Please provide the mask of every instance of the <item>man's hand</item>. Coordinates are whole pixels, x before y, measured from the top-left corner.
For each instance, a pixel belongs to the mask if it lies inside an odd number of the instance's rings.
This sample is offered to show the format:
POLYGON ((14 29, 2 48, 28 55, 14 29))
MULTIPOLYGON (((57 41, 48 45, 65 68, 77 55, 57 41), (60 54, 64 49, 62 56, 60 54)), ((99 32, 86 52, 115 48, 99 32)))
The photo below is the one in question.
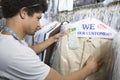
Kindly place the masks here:
POLYGON ((53 38, 51 39, 55 41, 55 42, 59 41, 57 40, 64 35, 66 35, 62 33, 58 33, 53 36, 49 38, 53 38))
POLYGON ((91 56, 88 58, 85 68, 86 66, 88 69, 88 71, 89 69, 91 74, 97 71, 97 69, 98 71, 101 66, 103 62, 102 59, 101 59, 97 61, 91 56))

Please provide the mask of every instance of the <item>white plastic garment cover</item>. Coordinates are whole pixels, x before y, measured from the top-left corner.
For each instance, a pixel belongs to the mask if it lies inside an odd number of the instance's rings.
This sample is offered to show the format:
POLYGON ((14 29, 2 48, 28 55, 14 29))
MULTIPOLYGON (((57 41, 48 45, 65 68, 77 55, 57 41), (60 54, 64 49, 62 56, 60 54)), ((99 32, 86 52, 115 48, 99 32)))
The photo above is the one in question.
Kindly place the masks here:
POLYGON ((120 80, 120 67, 119 69, 120 65, 120 32, 114 37, 113 41, 112 45, 113 43, 112 49, 114 50, 112 50, 114 54, 113 55, 112 65, 111 68, 109 78, 109 80, 120 80))
POLYGON ((86 62, 86 61, 90 55, 93 55, 95 61, 101 58, 104 60, 104 64, 98 72, 86 78, 86 80, 106 80, 106 78, 108 74, 109 68, 111 65, 111 55, 112 57, 111 50, 111 44, 113 36, 116 34, 116 31, 110 28, 106 25, 98 20, 94 19, 86 19, 75 23, 69 24, 62 27, 64 31, 68 34, 59 39, 58 44, 57 44, 53 53, 53 55, 51 59, 51 66, 59 72, 64 75, 68 74, 69 73, 74 71, 79 70, 83 67, 86 62), (83 37, 80 37, 81 36, 83 37))

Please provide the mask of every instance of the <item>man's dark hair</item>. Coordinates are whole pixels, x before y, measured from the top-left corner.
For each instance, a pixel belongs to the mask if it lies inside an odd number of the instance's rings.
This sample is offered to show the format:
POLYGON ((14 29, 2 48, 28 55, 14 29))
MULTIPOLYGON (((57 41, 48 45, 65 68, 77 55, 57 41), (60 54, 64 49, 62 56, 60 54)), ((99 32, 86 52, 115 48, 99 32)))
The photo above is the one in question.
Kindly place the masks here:
POLYGON ((10 18, 16 15, 17 15, 21 8, 26 7, 26 10, 29 16, 34 16, 32 15, 36 12, 42 12, 43 13, 47 10, 48 6, 46 0, 1 0, 2 11, 3 13, 4 18, 10 18))

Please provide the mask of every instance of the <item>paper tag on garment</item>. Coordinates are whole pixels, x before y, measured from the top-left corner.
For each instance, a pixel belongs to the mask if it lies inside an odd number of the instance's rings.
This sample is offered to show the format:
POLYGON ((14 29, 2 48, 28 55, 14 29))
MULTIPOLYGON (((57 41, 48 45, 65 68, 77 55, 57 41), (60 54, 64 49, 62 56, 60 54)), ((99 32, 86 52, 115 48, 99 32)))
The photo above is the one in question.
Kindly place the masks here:
POLYGON ((78 47, 78 41, 75 33, 71 33, 73 34, 68 34, 68 44, 69 48, 73 49, 77 49, 78 47))
POLYGON ((69 28, 67 29, 68 37, 68 45, 70 49, 77 49, 78 47, 78 41, 76 35, 76 28, 69 28))
POLYGON ((92 18, 88 18, 83 20, 70 24, 68 29, 71 28, 76 28, 76 36, 79 37, 94 37, 97 38, 95 37, 104 38, 113 38, 114 36, 117 32, 113 29, 102 22, 96 19, 92 18))

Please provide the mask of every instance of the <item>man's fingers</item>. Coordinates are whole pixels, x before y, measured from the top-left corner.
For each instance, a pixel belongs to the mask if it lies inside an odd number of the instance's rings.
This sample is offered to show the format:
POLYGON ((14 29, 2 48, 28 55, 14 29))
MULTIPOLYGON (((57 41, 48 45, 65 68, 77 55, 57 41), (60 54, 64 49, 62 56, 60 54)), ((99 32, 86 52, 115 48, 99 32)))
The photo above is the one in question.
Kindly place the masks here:
POLYGON ((102 58, 102 60, 98 62, 98 64, 100 67, 104 64, 104 60, 102 58))

